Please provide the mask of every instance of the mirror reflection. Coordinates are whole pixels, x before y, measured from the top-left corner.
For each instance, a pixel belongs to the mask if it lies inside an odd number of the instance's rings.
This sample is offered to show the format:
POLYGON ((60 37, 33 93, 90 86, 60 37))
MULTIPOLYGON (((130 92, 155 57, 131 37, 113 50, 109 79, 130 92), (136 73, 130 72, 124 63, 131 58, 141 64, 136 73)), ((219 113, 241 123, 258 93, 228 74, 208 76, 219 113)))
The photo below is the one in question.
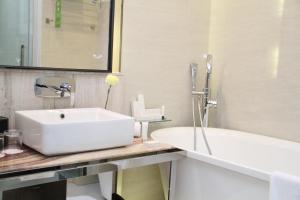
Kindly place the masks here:
POLYGON ((0 0, 0 65, 5 66, 18 66, 22 67, 31 66, 45 68, 54 68, 110 71, 112 65, 113 43, 114 26, 120 26, 120 24, 114 24, 114 14, 120 15, 121 9, 115 10, 115 0, 13 0, 0 0))

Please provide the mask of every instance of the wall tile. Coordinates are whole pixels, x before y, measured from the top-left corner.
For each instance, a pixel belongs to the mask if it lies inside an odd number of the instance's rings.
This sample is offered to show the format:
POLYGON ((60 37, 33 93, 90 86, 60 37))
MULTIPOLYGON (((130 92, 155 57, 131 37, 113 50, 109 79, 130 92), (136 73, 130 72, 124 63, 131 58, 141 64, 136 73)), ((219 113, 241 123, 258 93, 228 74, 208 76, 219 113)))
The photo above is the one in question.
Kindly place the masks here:
POLYGON ((219 104, 215 118, 212 117, 213 125, 219 127, 241 130, 300 142, 300 136, 297 122, 300 117, 300 105, 297 100, 300 96, 299 90, 300 86, 299 78, 300 74, 299 62, 300 42, 299 36, 300 32, 300 3, 296 0, 272 0, 268 1, 252 0, 241 1, 237 0, 229 0, 219 1, 213 0, 211 10, 210 33, 209 50, 214 56, 214 74, 213 87, 218 96, 219 104))

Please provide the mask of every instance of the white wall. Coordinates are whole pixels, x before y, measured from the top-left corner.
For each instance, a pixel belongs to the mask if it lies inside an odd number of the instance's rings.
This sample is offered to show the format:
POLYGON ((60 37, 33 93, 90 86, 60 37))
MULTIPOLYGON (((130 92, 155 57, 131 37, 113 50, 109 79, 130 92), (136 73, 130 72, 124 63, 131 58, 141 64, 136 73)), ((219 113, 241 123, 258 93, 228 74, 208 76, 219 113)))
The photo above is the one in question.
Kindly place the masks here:
POLYGON ((163 0, 165 1, 155 0, 150 1, 144 0, 124 0, 122 59, 121 70, 124 75, 124 112, 129 114, 129 103, 140 93, 145 94, 146 107, 158 107, 162 105, 166 105, 166 115, 174 121, 165 125, 169 126, 171 125, 183 126, 192 124, 191 103, 191 85, 189 64, 192 62, 201 62, 203 54, 207 52, 208 44, 209 6, 210 6, 209 0, 163 0))
POLYGON ((214 125, 220 127, 247 131, 286 139, 300 142, 300 137, 298 123, 300 116, 300 106, 299 102, 300 96, 300 69, 299 65, 300 61, 299 53, 300 49, 300 2, 297 0, 270 0, 266 1, 256 0, 246 0, 242 1, 236 0, 212 0, 211 12, 209 48, 210 53, 214 55, 214 75, 213 88, 218 94, 218 99, 219 103, 214 125))

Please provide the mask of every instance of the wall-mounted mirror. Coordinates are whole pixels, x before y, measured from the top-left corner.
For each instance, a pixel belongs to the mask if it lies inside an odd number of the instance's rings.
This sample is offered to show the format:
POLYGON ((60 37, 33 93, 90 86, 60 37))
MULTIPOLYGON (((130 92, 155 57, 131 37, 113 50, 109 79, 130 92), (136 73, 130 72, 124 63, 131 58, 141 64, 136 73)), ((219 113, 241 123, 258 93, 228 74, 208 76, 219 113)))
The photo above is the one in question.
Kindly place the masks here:
POLYGON ((122 0, 18 0, 0 0, 0 65, 3 67, 37 69, 47 69, 85 71, 97 71, 108 72, 112 71, 112 66, 118 68, 120 52, 119 48, 121 28, 122 4, 122 0))

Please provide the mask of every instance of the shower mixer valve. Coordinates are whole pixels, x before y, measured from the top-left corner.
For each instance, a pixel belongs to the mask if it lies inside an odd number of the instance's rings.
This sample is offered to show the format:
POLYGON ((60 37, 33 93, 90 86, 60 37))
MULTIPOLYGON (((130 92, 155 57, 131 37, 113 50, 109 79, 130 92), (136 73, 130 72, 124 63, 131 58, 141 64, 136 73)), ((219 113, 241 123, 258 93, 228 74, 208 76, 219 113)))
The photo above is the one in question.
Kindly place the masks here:
POLYGON ((197 148, 197 138, 196 117, 196 112, 198 112, 201 126, 201 130, 204 141, 209 155, 213 155, 205 133, 205 127, 208 127, 208 117, 210 108, 216 108, 217 106, 217 101, 215 100, 210 99, 210 94, 211 96, 210 89, 210 80, 212 72, 212 55, 207 54, 203 56, 206 60, 206 74, 205 83, 204 87, 202 91, 197 91, 196 86, 197 78, 198 64, 194 63, 190 64, 191 71, 192 93, 192 112, 193 116, 194 138, 194 149, 196 152, 197 148))

